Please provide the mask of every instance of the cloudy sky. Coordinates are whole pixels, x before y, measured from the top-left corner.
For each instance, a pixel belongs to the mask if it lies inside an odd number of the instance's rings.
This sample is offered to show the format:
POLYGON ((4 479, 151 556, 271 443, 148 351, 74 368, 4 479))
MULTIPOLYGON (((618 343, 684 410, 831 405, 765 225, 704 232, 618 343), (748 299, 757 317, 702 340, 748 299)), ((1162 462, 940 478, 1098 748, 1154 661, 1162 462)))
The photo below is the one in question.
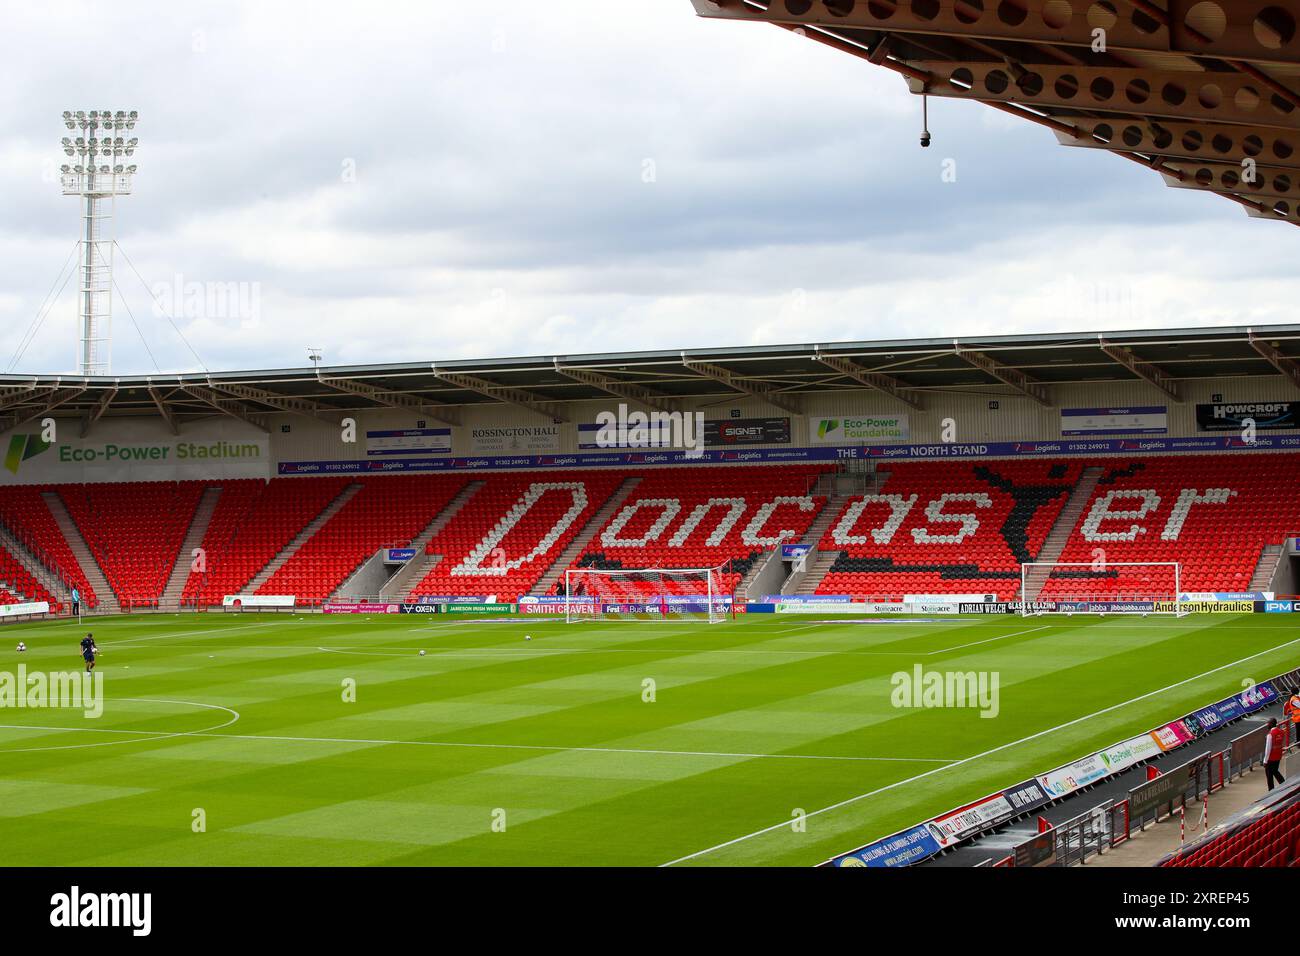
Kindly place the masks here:
POLYGON ((896 76, 777 28, 697 19, 688 0, 358 4, 193 2, 71 3, 14 5, 0 40, 3 62, 0 201, 0 371, 72 372, 78 335, 70 285, 41 312, 76 244, 79 205, 57 186, 63 109, 138 109, 141 115, 136 194, 117 203, 113 372, 303 366, 310 345, 334 364, 983 333, 1295 321, 1295 228, 1248 219, 1235 204, 1164 186, 1158 175, 1095 151, 1062 149, 1049 132, 972 103, 932 102, 933 148, 919 149, 920 103, 896 76), (943 161, 955 160, 956 182, 942 181, 943 161))

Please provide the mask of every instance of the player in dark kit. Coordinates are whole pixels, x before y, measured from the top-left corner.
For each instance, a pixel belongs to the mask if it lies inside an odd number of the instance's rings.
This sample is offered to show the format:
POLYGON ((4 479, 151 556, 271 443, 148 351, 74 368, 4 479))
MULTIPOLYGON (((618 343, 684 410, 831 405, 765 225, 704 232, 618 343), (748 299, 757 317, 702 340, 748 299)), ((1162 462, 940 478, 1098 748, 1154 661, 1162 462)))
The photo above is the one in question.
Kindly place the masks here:
POLYGON ((93 638, 93 634, 87 633, 80 643, 83 658, 86 664, 85 670, 88 672, 92 671, 95 665, 95 655, 97 651, 93 638))

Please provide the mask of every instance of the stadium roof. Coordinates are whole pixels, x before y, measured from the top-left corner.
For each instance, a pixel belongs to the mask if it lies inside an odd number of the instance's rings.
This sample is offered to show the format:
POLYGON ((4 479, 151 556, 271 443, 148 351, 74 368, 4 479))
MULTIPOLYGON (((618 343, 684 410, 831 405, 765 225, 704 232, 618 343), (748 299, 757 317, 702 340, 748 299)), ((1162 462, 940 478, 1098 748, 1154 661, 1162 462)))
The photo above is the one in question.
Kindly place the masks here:
POLYGON ((1214 192, 1243 205, 1249 215, 1300 224, 1300 0, 1198 2, 1192 0, 727 0, 691 0, 700 16, 775 24, 902 75, 913 93, 975 100, 1051 129, 1064 146, 1106 150, 1160 172, 1169 186, 1214 192))
POLYGON ((340 413, 395 407, 429 419, 457 425, 462 407, 492 404, 523 407, 546 420, 568 421, 567 403, 592 399, 624 400, 671 412, 682 398, 730 400, 751 395, 784 412, 799 413, 809 394, 874 389, 901 407, 924 408, 928 392, 961 391, 997 396, 1022 396, 1052 406, 1050 385, 1145 380, 1171 402, 1182 402, 1182 381, 1237 376, 1285 376, 1300 389, 1300 325, 993 336, 614 353, 210 373, 108 377, 0 375, 0 428, 12 428, 49 415, 80 418, 83 436, 104 416, 160 416, 175 430, 182 421, 222 413, 265 429, 267 415, 290 413, 337 423, 340 413))

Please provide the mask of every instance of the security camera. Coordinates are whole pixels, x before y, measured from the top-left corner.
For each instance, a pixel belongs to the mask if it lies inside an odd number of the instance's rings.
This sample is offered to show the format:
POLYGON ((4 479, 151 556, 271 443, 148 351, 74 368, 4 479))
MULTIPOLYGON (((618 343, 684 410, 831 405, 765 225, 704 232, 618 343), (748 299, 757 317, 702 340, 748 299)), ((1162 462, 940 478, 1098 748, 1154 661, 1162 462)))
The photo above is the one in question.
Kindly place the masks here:
POLYGON ((920 146, 927 149, 931 144, 931 133, 927 130, 921 134, 920 141, 920 146))

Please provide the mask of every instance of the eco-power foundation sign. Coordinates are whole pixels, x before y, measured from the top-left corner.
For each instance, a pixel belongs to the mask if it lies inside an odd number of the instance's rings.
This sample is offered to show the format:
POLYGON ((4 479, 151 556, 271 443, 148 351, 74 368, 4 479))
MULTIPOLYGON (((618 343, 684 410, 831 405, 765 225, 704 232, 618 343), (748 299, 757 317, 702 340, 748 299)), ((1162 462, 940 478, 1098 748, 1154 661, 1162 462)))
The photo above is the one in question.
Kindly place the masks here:
POLYGON ((58 419, 51 430, 35 423, 0 436, 0 447, 4 453, 0 484, 23 484, 72 482, 145 481, 229 478, 270 478, 271 462, 269 436, 240 423, 206 422, 182 425, 179 435, 173 435, 163 424, 141 421, 115 422, 101 420, 84 439, 81 435, 78 421, 58 419))
POLYGON ((910 436, 909 420, 906 414, 855 416, 840 418, 813 418, 809 420, 810 430, 810 445, 851 445, 909 440, 910 436))

